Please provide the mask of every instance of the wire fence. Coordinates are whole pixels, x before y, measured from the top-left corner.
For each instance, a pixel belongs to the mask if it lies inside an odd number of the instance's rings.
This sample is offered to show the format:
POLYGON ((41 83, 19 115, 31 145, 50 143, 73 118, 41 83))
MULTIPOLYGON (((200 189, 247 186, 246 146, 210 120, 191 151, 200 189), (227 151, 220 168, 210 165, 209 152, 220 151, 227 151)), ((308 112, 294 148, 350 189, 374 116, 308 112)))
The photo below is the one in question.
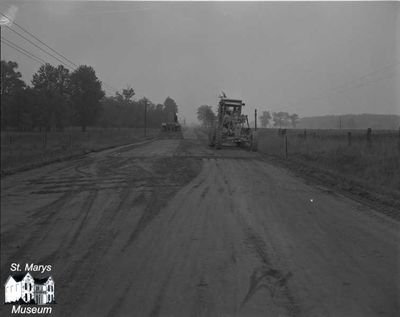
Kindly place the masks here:
POLYGON ((357 150, 370 153, 373 152, 384 153, 388 150, 393 151, 400 150, 400 131, 392 130, 377 130, 373 131, 370 128, 366 130, 320 130, 306 129, 302 130, 294 129, 259 129, 258 135, 261 142, 261 149, 270 154, 285 158, 299 154, 310 154, 324 150, 330 147, 341 148, 347 147, 351 150, 357 150))
MULTIPOLYGON (((68 156, 92 151, 114 146, 131 143, 144 138, 144 130, 135 128, 109 128, 105 129, 99 128, 90 128, 85 132, 81 132, 79 128, 69 128, 61 132, 27 132, 1 131, 1 167, 2 171, 8 170, 29 164, 48 161, 68 156)), ((153 137, 159 134, 159 129, 147 129, 146 133, 146 137, 153 137)))
POLYGON ((370 129, 364 130, 309 130, 287 129, 259 129, 258 135, 259 145, 259 151, 285 160, 299 161, 335 171, 344 175, 351 175, 369 182, 377 182, 384 186, 388 186, 400 191, 400 130, 374 130, 370 129))

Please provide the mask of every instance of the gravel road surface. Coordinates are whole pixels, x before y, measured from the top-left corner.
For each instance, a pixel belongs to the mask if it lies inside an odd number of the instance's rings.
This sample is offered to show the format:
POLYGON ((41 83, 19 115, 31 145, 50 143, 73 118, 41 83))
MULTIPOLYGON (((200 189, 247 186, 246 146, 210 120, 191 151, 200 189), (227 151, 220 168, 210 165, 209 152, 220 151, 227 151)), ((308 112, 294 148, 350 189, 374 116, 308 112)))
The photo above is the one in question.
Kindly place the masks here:
MULTIPOLYGON (((51 274, 54 278, 57 304, 53 306, 53 316, 352 316, 400 316, 400 249, 399 224, 364 205, 329 189, 308 183, 284 169, 270 164, 259 154, 233 148, 216 151, 209 149, 199 133, 187 130, 184 139, 159 139, 91 154, 78 159, 50 165, 3 178, 1 182, 1 275, 4 283, 10 273, 10 263, 52 265, 51 274)), ((2 304, 1 315, 10 314, 10 306, 2 304)))

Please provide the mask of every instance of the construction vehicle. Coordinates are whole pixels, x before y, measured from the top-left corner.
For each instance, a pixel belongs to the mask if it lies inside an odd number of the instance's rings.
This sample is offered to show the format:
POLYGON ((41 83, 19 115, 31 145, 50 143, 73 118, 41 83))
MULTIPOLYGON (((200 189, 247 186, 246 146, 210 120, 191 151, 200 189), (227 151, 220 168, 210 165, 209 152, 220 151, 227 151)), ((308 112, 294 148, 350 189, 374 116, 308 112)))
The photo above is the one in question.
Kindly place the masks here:
MULTIPOLYGON (((254 130, 251 130, 247 115, 242 114, 242 109, 245 104, 242 100, 234 99, 230 99, 223 95, 220 99, 218 106, 218 112, 215 124, 209 131, 209 145, 213 146, 217 149, 221 149, 222 146, 226 146, 233 145, 246 147, 253 151, 257 151, 257 138, 256 125, 254 130)), ((257 115, 255 111, 255 125, 257 121, 257 115)))
POLYGON ((179 123, 177 122, 163 122, 161 126, 163 132, 177 132, 181 131, 181 127, 179 123))
POLYGON ((161 123, 161 132, 160 136, 161 138, 172 139, 181 139, 182 137, 181 126, 178 120, 177 114, 173 111, 168 111, 166 116, 165 117, 166 121, 161 123))

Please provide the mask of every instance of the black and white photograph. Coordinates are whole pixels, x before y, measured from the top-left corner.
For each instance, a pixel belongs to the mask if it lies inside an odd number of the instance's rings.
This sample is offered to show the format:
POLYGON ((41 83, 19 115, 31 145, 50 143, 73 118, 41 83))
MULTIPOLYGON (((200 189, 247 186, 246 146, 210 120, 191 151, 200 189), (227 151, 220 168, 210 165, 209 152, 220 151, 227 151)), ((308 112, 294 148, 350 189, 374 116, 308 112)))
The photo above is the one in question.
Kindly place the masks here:
POLYGON ((162 1, 4 0, 0 1, 1 66, 1 168, 0 263, 3 298, 0 316, 170 317, 400 317, 400 1, 162 1))

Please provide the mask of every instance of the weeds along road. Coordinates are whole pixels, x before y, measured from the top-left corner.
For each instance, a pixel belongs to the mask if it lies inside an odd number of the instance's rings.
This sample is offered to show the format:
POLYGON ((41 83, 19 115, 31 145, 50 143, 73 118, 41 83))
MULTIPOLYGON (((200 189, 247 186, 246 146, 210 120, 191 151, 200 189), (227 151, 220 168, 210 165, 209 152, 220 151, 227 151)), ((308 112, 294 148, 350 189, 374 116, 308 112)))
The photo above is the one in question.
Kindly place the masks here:
MULTIPOLYGON (((12 262, 52 265, 51 273, 55 280, 57 305, 53 306, 53 315, 62 316, 399 316, 399 224, 364 206, 327 189, 309 184, 285 170, 269 164, 258 154, 236 149, 210 150, 197 134, 190 130, 185 133, 185 139, 166 139, 118 148, 88 155, 80 159, 51 165, 4 178, 2 182, 1 245, 2 280, 6 281, 12 262)), ((2 316, 11 310, 10 306, 2 305, 2 316)))

